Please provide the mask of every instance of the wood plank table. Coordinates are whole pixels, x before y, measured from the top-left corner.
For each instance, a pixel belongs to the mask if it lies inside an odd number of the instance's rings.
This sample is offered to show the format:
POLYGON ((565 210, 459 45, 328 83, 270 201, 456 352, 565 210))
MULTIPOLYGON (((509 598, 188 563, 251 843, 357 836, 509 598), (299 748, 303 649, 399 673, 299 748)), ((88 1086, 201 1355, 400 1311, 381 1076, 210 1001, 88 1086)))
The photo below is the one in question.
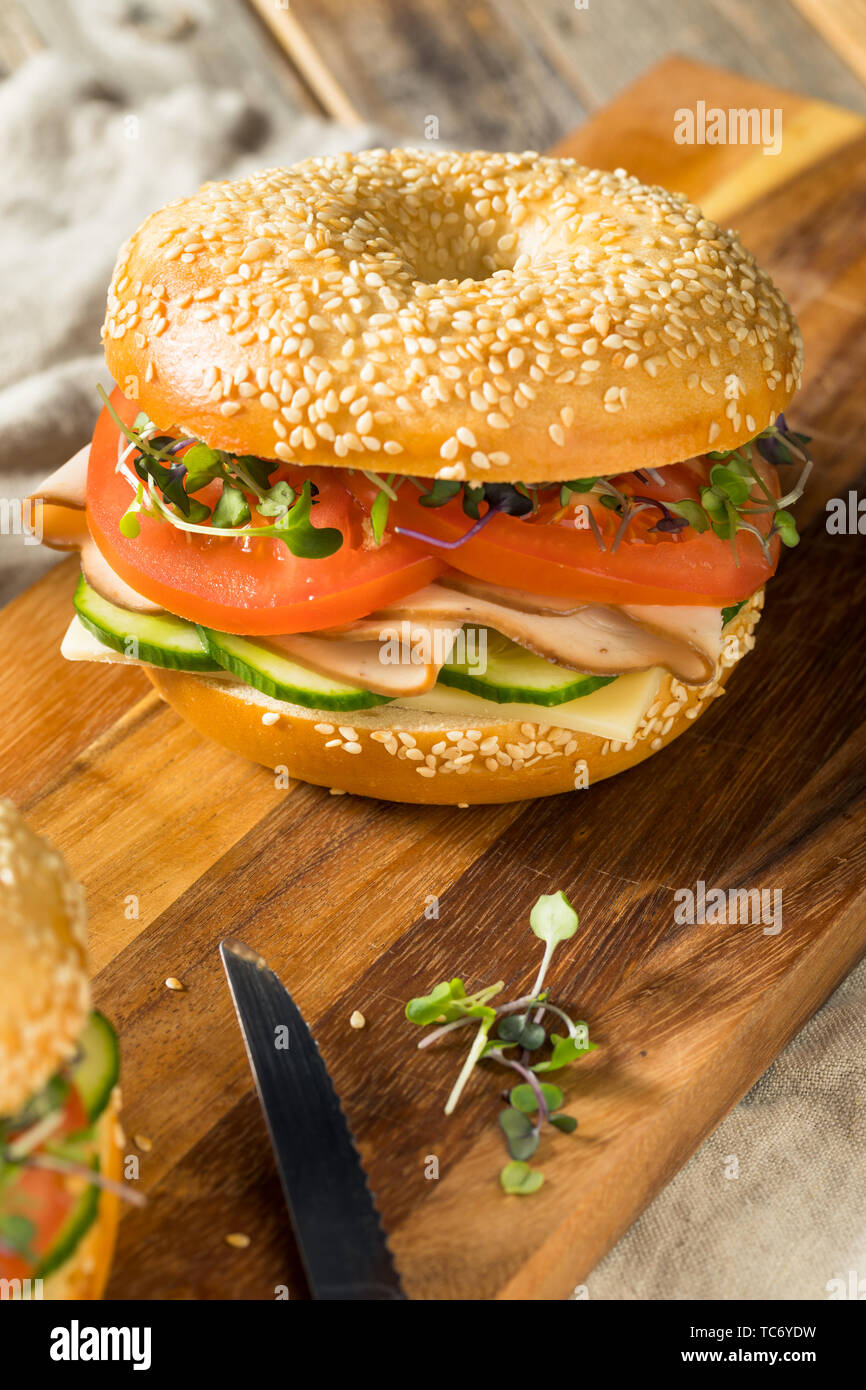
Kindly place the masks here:
POLYGON ((846 113, 718 71, 675 60, 652 71, 563 146, 587 163, 618 164, 701 197, 717 217, 732 209, 745 241, 791 297, 805 334, 808 377, 790 416, 814 436, 817 474, 799 513, 805 537, 771 585, 758 646, 696 729, 654 760, 589 791, 533 803, 456 810, 375 803, 300 785, 279 791, 268 773, 201 741, 164 707, 136 671, 66 665, 58 655, 75 569, 64 563, 0 614, 4 651, 22 656, 1 669, 0 787, 63 850, 88 889, 96 999, 121 1032, 126 1127, 152 1142, 139 1152, 148 1209, 125 1214, 109 1293, 116 1298, 272 1298, 279 1284, 303 1298, 305 1289, 215 946, 224 933, 245 937, 284 977, 318 1038, 356 1133, 410 1296, 426 1298, 562 1298, 593 1267, 865 950, 862 652, 866 592, 861 537, 827 535, 824 500, 862 484, 865 253, 860 232, 866 213, 866 123, 846 113), (530 983, 537 961, 526 918, 536 896, 563 887, 581 912, 581 932, 562 950, 554 976, 555 992, 586 1018, 600 1049, 573 1071, 565 1090, 579 1130, 538 1155, 548 1181, 530 1200, 501 1194, 497 1081, 477 1077, 454 1118, 441 1114, 459 1054, 416 1053, 417 1035, 401 1017, 405 999, 458 972, 474 987, 502 976, 510 989, 530 983), (680 147, 671 141, 673 110, 699 95, 710 104, 782 107, 785 149, 776 162, 749 148, 680 147), (781 889, 786 920, 777 937, 755 927, 674 925, 673 892, 701 880, 722 887, 781 889), (231 1230, 252 1237, 244 1251, 225 1245, 231 1230), (424 1177, 429 1154, 439 1157, 439 1181, 424 1177), (348 1027, 355 1008, 369 1020, 364 1031, 348 1027), (184 982, 182 994, 163 987, 170 974, 184 982), (431 896, 438 900, 438 920, 424 914, 431 896))

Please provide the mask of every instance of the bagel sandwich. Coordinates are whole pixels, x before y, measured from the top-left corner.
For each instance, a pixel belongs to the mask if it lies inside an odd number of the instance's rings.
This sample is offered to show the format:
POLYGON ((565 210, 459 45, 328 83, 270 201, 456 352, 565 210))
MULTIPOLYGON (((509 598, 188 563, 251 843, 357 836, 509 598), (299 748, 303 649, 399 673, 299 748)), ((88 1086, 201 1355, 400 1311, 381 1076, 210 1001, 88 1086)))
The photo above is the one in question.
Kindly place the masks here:
POLYGON ((121 1167, 117 1037, 107 1020, 91 1008, 86 962, 84 898, 59 854, 32 832, 10 802, 0 801, 0 1299, 98 1299, 107 1280, 117 1225, 121 1167))
POLYGON ((731 231, 722 230, 683 198, 629 177, 537 155, 397 149, 325 157, 204 188, 152 215, 119 252, 102 336, 116 389, 107 397, 91 443, 38 489, 45 543, 80 550, 82 573, 62 651, 72 660, 138 662, 167 702, 204 734, 270 767, 335 790, 406 801, 469 804, 580 790, 659 751, 711 703, 753 641, 767 581, 798 534, 791 510, 809 474, 806 438, 789 427, 784 412, 800 382, 803 347, 789 304, 731 231))

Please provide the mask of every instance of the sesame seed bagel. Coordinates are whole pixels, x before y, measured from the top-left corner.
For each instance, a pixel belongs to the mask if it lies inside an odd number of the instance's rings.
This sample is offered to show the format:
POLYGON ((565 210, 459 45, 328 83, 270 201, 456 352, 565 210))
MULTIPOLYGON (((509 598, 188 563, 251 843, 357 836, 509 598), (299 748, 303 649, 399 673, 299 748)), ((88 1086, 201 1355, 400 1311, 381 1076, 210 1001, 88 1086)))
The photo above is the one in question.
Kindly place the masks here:
POLYGON ((538 482, 655 467, 742 443, 774 421, 799 384, 803 351, 791 308, 732 232, 722 230, 684 199, 625 174, 585 169, 571 160, 520 154, 381 150, 322 157, 232 182, 214 183, 152 215, 122 248, 113 277, 103 332, 108 366, 125 395, 136 399, 159 427, 193 435, 220 449, 309 465, 331 465, 458 479, 538 482))
POLYGON ((668 675, 631 740, 622 743, 557 727, 555 706, 544 712, 547 723, 532 724, 503 718, 475 716, 471 726, 413 709, 394 709, 387 706, 338 714, 277 702, 246 685, 170 669, 144 668, 162 698, 203 735, 252 760, 297 779, 335 790, 395 801, 435 804, 469 804, 513 801, 581 789, 639 763, 678 737, 723 691, 731 671, 755 644, 754 632, 764 603, 761 589, 726 628, 722 656, 714 679, 702 687, 688 687, 668 675))
POLYGON ((85 953, 85 909, 83 891, 72 878, 61 856, 31 830, 11 802, 0 800, 0 1116, 14 1114, 73 1055, 91 1005, 85 953))

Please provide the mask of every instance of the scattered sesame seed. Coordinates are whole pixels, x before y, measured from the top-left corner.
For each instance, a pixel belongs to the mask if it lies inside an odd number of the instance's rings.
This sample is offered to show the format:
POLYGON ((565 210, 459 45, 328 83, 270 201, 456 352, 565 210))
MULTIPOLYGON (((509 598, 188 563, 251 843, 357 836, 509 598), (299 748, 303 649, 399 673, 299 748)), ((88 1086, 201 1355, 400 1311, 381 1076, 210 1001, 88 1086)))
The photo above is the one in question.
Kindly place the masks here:
POLYGON ((366 1021, 365 1017, 359 1010, 354 1010, 351 1015, 349 1020, 350 1026, 354 1029, 360 1029, 364 1028, 366 1021))
POLYGON ((176 991, 185 991, 186 987, 180 980, 175 977, 169 977, 165 979, 165 985, 169 990, 176 991))

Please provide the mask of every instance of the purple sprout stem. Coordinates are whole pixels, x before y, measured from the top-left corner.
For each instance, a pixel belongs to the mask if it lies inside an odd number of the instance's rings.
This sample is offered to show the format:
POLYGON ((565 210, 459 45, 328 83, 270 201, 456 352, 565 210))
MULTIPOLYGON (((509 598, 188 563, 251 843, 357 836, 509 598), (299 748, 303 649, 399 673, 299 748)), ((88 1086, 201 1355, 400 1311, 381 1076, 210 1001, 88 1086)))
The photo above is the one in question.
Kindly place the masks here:
POLYGON ((495 1060, 517 1072, 532 1089, 538 1103, 539 1117, 539 1123, 549 1121, 549 1110, 540 1085, 536 1076, 531 1070, 520 1062, 507 1058, 498 1050, 493 1050, 487 1054, 487 1058, 495 1060))
POLYGON ((607 553, 603 539, 596 520, 591 509, 587 504, 587 514, 592 531, 599 549, 603 553, 607 553))
POLYGON ((642 503, 636 506, 632 506, 628 507, 624 514, 611 548, 611 553, 615 553, 618 549, 627 529, 634 517, 642 511, 648 509, 652 506, 661 505, 654 503, 650 504, 642 503))
POLYGON ((552 1013, 562 1019, 567 1026, 569 1037, 574 1037, 574 1023, 564 1011, 556 1006, 546 1002, 539 1006, 534 1016, 533 1022, 539 1023, 546 1012, 552 1013))
POLYGON ((456 549, 479 532, 494 515, 498 514, 499 509, 489 508, 486 514, 472 525, 467 532, 454 541, 444 541, 414 530, 397 526, 393 529, 395 533, 447 550, 456 549))

